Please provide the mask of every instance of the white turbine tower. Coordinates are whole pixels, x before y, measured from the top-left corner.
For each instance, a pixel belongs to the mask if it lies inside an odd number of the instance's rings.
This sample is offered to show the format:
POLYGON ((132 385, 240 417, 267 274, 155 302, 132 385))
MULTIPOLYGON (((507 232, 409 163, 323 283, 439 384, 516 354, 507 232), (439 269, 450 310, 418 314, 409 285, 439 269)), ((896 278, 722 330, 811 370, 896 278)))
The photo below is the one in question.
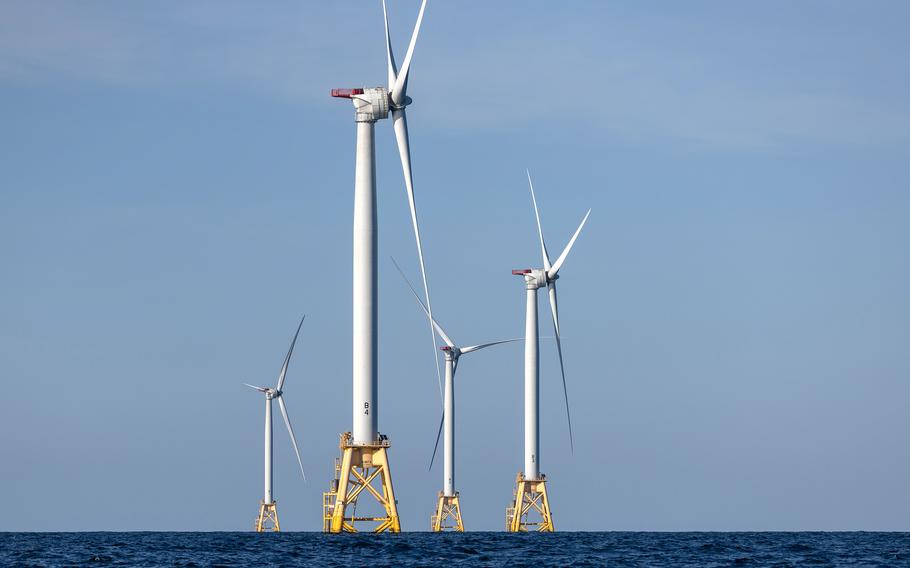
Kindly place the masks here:
POLYGON ((260 504, 259 514, 256 523, 256 532, 271 530, 276 532, 281 531, 276 507, 277 503, 273 498, 272 490, 273 482, 272 401, 277 400, 295 452, 303 479, 306 479, 301 457, 294 432, 290 422, 283 396, 283 388, 290 359, 305 317, 303 316, 291 343, 279 373, 277 384, 274 388, 256 386, 244 383, 247 386, 260 392, 265 395, 264 476, 264 497, 260 504))
MULTIPOLYGON (((388 87, 344 89, 332 89, 332 96, 351 99, 355 109, 356 137, 353 246, 353 423, 351 432, 342 434, 340 443, 341 459, 337 461, 331 490, 324 494, 323 512, 324 532, 355 532, 355 522, 376 521, 374 532, 400 532, 400 524, 389 465, 387 450, 390 445, 387 438, 379 434, 378 419, 377 331, 378 325, 377 302, 377 229, 374 134, 374 123, 391 115, 402 167, 424 289, 428 308, 430 303, 414 194, 406 113, 406 108, 412 101, 407 95, 409 72, 415 46, 426 5, 423 0, 402 66, 398 69, 392 51, 387 15, 384 2, 388 87), (363 494, 372 495, 385 510, 385 517, 364 517, 346 516, 346 510, 363 494), (371 486, 377 480, 382 486, 377 489, 371 486)), ((430 326, 434 358, 439 375, 439 365, 435 350, 435 334, 430 326)))
POLYGON ((434 533, 449 530, 463 533, 464 529, 458 493, 455 489, 454 425, 455 419, 454 378, 460 356, 492 346, 522 340, 522 338, 503 340, 459 348, 433 317, 399 266, 393 258, 393 262, 413 294, 417 302, 446 345, 440 349, 445 352, 445 373, 443 415, 440 424, 430 464, 431 469, 438 448, 440 436, 444 432, 444 460, 443 490, 438 495, 435 512, 431 519, 431 529, 434 533))
POLYGON ((514 532, 525 531, 532 527, 539 531, 552 532, 554 528, 545 482, 546 478, 540 472, 539 429, 539 359, 537 290, 544 287, 548 288, 550 306, 559 358, 569 431, 570 443, 574 452, 574 446, 562 354, 556 288, 556 281, 559 277, 558 273, 592 210, 587 212, 570 240, 555 262, 551 263, 543 237, 538 209, 529 172, 528 178, 541 246, 543 269, 512 270, 512 274, 522 276, 525 283, 526 295, 525 370, 525 458, 524 471, 517 475, 517 486, 513 502, 507 510, 507 530, 514 532), (530 514, 533 510, 539 515, 540 521, 532 522, 530 514))

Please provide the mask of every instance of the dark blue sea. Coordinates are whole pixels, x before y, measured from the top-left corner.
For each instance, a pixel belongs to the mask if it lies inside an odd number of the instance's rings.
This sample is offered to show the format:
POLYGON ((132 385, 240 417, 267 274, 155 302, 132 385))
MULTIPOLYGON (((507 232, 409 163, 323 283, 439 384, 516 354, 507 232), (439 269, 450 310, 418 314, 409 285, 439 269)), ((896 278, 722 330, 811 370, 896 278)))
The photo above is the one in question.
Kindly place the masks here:
POLYGON ((330 567, 387 566, 477 566, 500 567, 552 566, 792 566, 815 565, 842 566, 910 566, 910 533, 853 532, 849 533, 638 533, 628 532, 529 534, 479 533, 450 534, 414 533, 374 535, 324 535, 320 533, 132 533, 0 533, 0 564, 7 566, 318 566, 330 567))

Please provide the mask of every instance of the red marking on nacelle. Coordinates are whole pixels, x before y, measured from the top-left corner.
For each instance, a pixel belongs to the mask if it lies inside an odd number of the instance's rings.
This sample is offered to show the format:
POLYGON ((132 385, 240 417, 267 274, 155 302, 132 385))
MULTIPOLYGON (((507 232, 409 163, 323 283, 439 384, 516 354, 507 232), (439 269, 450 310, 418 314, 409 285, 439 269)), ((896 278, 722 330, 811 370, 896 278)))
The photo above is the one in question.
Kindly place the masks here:
POLYGON ((364 89, 360 88, 353 89, 331 89, 331 97, 342 98, 352 98, 353 95, 360 95, 364 93, 364 89))
POLYGON ((524 275, 528 274, 532 272, 531 269, 513 269, 512 271, 512 275, 524 275))
POLYGON ((439 348, 444 351, 450 351, 452 348, 448 346, 443 346, 439 348))

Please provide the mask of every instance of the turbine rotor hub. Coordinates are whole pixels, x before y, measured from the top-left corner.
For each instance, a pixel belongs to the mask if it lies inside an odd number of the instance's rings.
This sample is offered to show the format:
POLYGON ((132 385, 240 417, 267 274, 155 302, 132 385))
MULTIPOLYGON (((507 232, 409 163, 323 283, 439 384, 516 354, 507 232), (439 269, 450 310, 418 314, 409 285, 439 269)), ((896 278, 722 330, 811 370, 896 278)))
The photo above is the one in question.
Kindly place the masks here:
POLYGON ((389 106, 391 110, 402 110, 413 102, 410 96, 405 96, 403 101, 399 104, 395 103, 393 98, 390 92, 389 99, 389 106))

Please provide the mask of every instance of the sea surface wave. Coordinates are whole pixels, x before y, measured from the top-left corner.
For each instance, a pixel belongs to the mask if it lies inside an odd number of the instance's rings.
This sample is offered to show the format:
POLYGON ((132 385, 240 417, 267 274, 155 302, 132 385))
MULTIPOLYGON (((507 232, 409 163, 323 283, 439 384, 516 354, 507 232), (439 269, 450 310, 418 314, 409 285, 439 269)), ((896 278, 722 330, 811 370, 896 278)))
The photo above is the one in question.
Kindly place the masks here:
POLYGON ((0 566, 277 566, 374 567, 471 566, 494 567, 554 566, 580 567, 604 566, 910 566, 910 533, 848 532, 758 532, 718 533, 587 532, 544 534, 509 534, 496 532, 326 535, 319 533, 248 533, 87 532, 83 533, 0 533, 0 566))

